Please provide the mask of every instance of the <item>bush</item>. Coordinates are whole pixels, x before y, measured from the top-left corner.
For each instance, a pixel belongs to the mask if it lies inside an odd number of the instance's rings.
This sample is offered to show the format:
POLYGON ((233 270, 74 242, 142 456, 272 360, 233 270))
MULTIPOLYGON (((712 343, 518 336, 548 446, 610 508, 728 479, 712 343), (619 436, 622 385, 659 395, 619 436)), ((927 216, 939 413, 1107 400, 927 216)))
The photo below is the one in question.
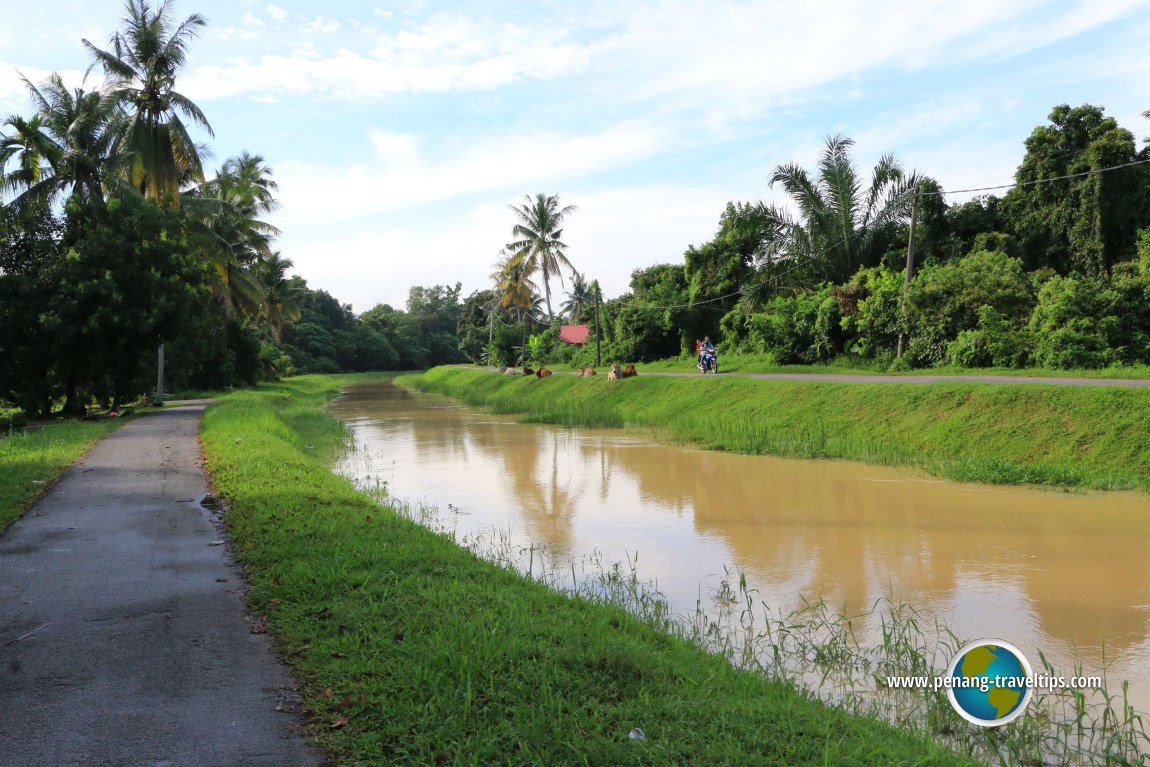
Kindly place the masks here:
POLYGON ((1029 327, 1036 337, 1034 360, 1040 366, 1056 368, 1098 368, 1117 363, 1143 363, 1150 359, 1150 321, 1147 316, 1147 276, 1133 264, 1115 270, 1114 276, 1054 276, 1043 285, 1029 327))
POLYGON ((982 306, 979 311, 978 329, 961 331, 955 340, 947 345, 946 359, 949 364, 965 367, 997 367, 1024 368, 1029 364, 1034 335, 1025 327, 1013 321, 990 306, 982 306))
MULTIPOLYGON (((981 321, 983 308, 992 308, 995 315, 987 315, 987 322, 997 323, 993 332, 1003 333, 1024 323, 1036 301, 1028 276, 1021 261, 998 251, 976 251, 956 262, 926 266, 913 279, 907 293, 909 319, 913 333, 908 350, 912 364, 933 365, 950 358, 952 346, 965 331, 975 331, 981 321)), ((953 348, 956 355, 979 360, 979 341, 969 336, 953 348)))
POLYGON ((828 360, 839 353, 843 345, 839 302, 832 294, 832 287, 828 282, 815 291, 794 296, 776 297, 766 304, 763 313, 751 314, 746 323, 748 331, 745 345, 752 351, 772 354, 781 364, 810 363, 828 360))

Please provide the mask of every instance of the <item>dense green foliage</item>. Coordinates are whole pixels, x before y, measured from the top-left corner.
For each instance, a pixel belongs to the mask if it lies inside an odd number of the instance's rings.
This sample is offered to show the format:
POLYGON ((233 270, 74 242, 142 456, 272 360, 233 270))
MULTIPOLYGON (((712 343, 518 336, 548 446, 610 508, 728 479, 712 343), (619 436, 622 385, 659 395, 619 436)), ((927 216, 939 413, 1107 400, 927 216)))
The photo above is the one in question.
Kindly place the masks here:
POLYGON ((747 672, 668 633, 664 623, 638 620, 619 607, 564 594, 488 562, 360 494, 328 468, 344 437, 339 424, 323 414, 324 400, 338 392, 338 380, 304 378, 229 395, 206 412, 202 436, 214 485, 228 501, 226 521, 252 586, 248 601, 275 634, 282 657, 292 665, 319 743, 341 764, 523 764, 954 765, 971 763, 920 737, 831 708, 781 683, 747 672), (635 726, 646 732, 643 741, 627 738, 635 726))
POLYGON ((381 306, 359 318, 325 291, 310 289, 304 279, 286 275, 293 263, 272 248, 279 231, 262 219, 278 207, 272 170, 261 156, 245 152, 224 161, 213 178, 204 178, 201 146, 187 133, 185 118, 211 134, 206 115, 175 88, 191 42, 207 22, 196 13, 177 24, 170 5, 127 0, 122 29, 114 34, 107 51, 83 40, 105 79, 100 92, 68 88, 56 72, 39 85, 25 80, 36 114, 9 117, 0 140, 0 400, 35 418, 58 410, 79 413, 94 404, 109 408, 138 399, 156 386, 159 347, 164 349, 166 390, 220 388, 251 384, 293 372, 417 368, 458 360, 459 287, 412 288, 406 312, 381 306))

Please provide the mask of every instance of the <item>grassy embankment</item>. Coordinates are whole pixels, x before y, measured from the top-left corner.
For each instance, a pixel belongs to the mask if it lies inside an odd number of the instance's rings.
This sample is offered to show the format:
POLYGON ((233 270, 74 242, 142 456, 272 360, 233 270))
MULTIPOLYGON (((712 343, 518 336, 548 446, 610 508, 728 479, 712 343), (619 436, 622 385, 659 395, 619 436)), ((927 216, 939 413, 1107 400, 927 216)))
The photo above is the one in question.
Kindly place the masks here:
MULTIPOLYGON (((1115 379, 1150 379, 1150 366, 1143 365, 1074 370, 1034 368, 1019 369, 1011 368, 968 368, 947 366, 907 370, 892 374, 887 365, 865 360, 855 359, 845 355, 829 363, 817 364, 777 364, 768 355, 754 354, 722 353, 720 359, 722 372, 740 373, 835 374, 860 375, 941 376, 992 376, 1115 379)), ((695 357, 677 357, 637 365, 642 371, 695 373, 695 357)), ((570 370, 570 366, 549 366, 556 370, 570 370)), ((599 372, 604 372, 610 361, 605 361, 599 372)))
POLYGON ((971 383, 873 384, 757 380, 732 376, 676 378, 644 375, 611 384, 603 374, 587 379, 562 375, 545 378, 500 376, 483 370, 443 367, 398 380, 424 390, 446 394, 505 413, 524 413, 527 420, 575 425, 652 428, 663 436, 716 449, 807 458, 831 458, 916 466, 955 480, 1150 490, 1150 444, 1143 435, 1150 433, 1150 390, 1040 385, 1026 386, 971 383))
POLYGON ((201 434, 215 487, 228 501, 227 523, 252 585, 250 603, 266 620, 299 681, 320 742, 342 765, 412 764, 714 764, 765 765, 886 764, 947 765, 967 762, 928 742, 874 721, 853 717, 797 694, 787 685, 744 672, 620 608, 563 595, 481 559, 443 537, 371 502, 328 469, 345 436, 342 425, 323 412, 343 378, 309 377, 227 395, 206 413, 201 434), (636 726, 646 733, 645 741, 627 738, 636 726))
POLYGON ((95 421, 64 421, 48 424, 33 430, 16 430, 0 434, 0 531, 4 530, 24 513, 66 469, 82 456, 95 442, 123 423, 118 418, 95 421))

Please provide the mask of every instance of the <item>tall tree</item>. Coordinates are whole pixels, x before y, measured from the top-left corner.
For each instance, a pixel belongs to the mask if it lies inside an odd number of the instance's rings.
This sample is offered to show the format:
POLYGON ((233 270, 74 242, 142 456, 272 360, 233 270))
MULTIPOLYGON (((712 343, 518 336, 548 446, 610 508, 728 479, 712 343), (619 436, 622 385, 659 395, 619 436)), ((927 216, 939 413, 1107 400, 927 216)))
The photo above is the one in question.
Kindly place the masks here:
POLYGON ((537 287, 530 277, 526 260, 506 253, 496 265, 496 270, 491 274, 502 309, 514 311, 522 327, 521 350, 526 344, 527 322, 536 303, 537 287))
POLYGON ((584 274, 574 272, 572 278, 572 289, 567 293, 568 299, 562 304, 561 309, 566 315, 569 321, 574 323, 580 321, 586 309, 594 304, 594 296, 584 274))
POLYGON ((1022 255, 1029 269, 1048 265, 1064 273, 1076 270, 1090 275, 1108 272, 1114 263, 1134 255, 1137 229, 1146 222, 1148 172, 1146 166, 1133 166, 1102 173, 1101 169, 1129 164, 1140 157, 1133 135, 1097 107, 1087 104, 1079 107, 1055 106, 1046 125, 1036 127, 1025 143, 1027 152, 1015 176, 1020 185, 1009 191, 1003 201, 1004 217, 1021 246, 1022 255))
POLYGON ((198 106, 175 89, 177 74, 186 62, 188 44, 206 23, 206 18, 194 13, 178 24, 174 22, 170 0, 165 0, 154 8, 145 0, 127 0, 123 29, 111 38, 109 51, 102 50, 84 38, 83 43, 95 59, 92 67, 99 66, 105 71, 107 96, 125 111, 126 119, 120 138, 120 149, 131 156, 126 177, 133 187, 150 199, 177 208, 181 181, 188 176, 200 181, 204 178, 200 146, 193 141, 182 119, 182 115, 212 134, 211 126, 198 106))
POLYGON ((10 129, 9 133, 0 135, 0 169, 4 169, 3 175, 0 179, 0 193, 9 193, 28 189, 40 183, 46 168, 49 166, 49 157, 53 148, 51 140, 42 129, 42 121, 39 114, 27 119, 18 115, 12 115, 7 120, 4 126, 10 129), (10 163, 14 166, 11 170, 6 169, 10 163))
POLYGON ((257 265, 273 258, 272 241, 280 234, 277 228, 262 220, 262 215, 279 207, 274 193, 277 189, 270 167, 265 165, 262 157, 244 152, 240 157, 227 159, 214 178, 189 190, 182 195, 184 210, 192 217, 200 250, 214 266, 218 279, 216 286, 216 296, 228 311, 246 314, 248 319, 255 321, 263 314, 260 307, 263 300, 260 280, 255 270, 257 265))
POLYGON ((776 166, 770 181, 771 187, 778 183, 794 202, 799 214, 797 219, 787 210, 773 205, 766 208, 762 260, 785 263, 787 269, 809 269, 814 282, 826 279, 842 283, 861 267, 877 265, 908 217, 917 176, 906 173, 892 155, 883 155, 873 169, 869 185, 860 176, 849 156, 854 140, 840 134, 827 138, 814 175, 794 163, 776 166))
POLYGON ((288 278, 286 273, 293 265, 290 259, 285 258, 277 251, 261 262, 256 269, 256 274, 262 290, 262 300, 259 319, 265 325, 276 341, 280 340, 283 328, 287 322, 300 320, 301 314, 299 300, 303 293, 302 289, 288 278))
POLYGON ((529 278, 540 273, 546 301, 548 320, 553 319, 550 284, 551 278, 558 277, 562 285, 562 268, 575 271, 565 252, 567 246, 561 239, 565 218, 577 209, 574 205, 560 207, 558 195, 547 195, 539 193, 534 198, 525 194, 525 203, 519 207, 508 205, 519 221, 512 227, 512 236, 519 238, 505 246, 514 259, 523 262, 525 273, 529 278))
POLYGON ((30 185, 25 194, 51 202, 60 193, 75 195, 82 203, 103 202, 105 182, 115 171, 119 155, 113 150, 121 116, 112 102, 97 91, 86 91, 81 87, 68 89, 59 73, 53 72, 39 88, 23 77, 37 111, 42 133, 39 146, 50 168, 50 174, 38 183, 30 185))

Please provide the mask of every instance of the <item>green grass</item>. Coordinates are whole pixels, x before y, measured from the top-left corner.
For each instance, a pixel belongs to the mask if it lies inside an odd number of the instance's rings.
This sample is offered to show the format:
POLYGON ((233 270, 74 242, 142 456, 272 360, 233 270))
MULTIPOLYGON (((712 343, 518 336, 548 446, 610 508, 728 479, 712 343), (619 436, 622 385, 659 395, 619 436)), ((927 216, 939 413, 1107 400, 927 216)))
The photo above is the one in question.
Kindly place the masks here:
POLYGON ((39 428, 0 432, 0 531, 4 530, 24 512, 70 466, 77 460, 99 439, 122 424, 120 418, 92 421, 63 421, 46 424, 39 428))
POLYGON ((930 742, 868 718, 852 716, 797 693, 790 685, 744 672, 616 606, 572 598, 475 556, 454 542, 372 502, 328 468, 346 438, 342 425, 324 414, 324 404, 347 378, 306 377, 226 395, 204 415, 202 437, 213 482, 230 507, 224 516, 251 583, 250 605, 267 623, 299 683, 318 740, 339 765, 424 764, 597 765, 602 764, 797 765, 945 765, 970 763, 930 742), (629 740, 632 728, 642 728, 646 740, 629 740))
POLYGON ((934 474, 958 480, 997 483, 1025 483, 1073 487, 1150 490, 1150 394, 1150 390, 1042 385, 1019 386, 956 382, 912 385, 760 380, 731 376, 678 378, 643 375, 611 384, 601 375, 586 379, 571 376, 505 377, 474 369, 440 367, 418 376, 403 376, 398 381, 424 390, 446 394, 505 413, 524 413, 526 419, 575 425, 628 426, 656 431, 658 435, 715 449, 806 458, 830 458, 919 466, 934 474))

